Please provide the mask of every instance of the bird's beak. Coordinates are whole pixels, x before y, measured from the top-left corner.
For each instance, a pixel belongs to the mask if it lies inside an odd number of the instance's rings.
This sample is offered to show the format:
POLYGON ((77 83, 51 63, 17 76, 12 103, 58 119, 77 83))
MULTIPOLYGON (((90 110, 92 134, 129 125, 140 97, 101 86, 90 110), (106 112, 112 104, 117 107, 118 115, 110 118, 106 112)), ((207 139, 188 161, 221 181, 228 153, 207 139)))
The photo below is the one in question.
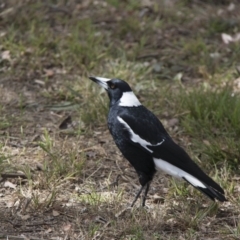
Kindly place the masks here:
POLYGON ((92 77, 92 76, 88 78, 95 82, 101 86, 106 90, 108 90, 108 86, 107 82, 111 80, 111 79, 100 77, 92 77))

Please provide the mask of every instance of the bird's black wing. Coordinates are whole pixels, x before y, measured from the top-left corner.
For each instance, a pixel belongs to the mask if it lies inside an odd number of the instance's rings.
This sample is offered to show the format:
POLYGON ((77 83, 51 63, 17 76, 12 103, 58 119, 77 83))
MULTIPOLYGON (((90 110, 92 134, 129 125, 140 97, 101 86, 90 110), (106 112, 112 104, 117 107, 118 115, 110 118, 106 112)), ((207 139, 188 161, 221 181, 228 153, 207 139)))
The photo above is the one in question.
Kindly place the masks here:
POLYGON ((119 114, 118 116, 124 120, 133 132, 137 135, 142 139, 150 143, 150 145, 156 145, 161 142, 162 142, 162 140, 169 136, 162 124, 156 116, 146 108, 143 106, 135 108, 127 109, 126 109, 119 114))

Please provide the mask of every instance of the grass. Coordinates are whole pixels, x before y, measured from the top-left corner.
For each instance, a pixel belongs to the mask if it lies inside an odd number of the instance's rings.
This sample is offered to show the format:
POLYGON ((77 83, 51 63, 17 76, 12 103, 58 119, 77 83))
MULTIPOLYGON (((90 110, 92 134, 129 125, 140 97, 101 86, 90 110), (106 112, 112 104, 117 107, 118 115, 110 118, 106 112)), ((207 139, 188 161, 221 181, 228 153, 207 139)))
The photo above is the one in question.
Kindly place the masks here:
MULTIPOLYGON (((223 88, 213 90, 209 89, 204 91, 204 89, 200 90, 194 90, 188 94, 181 97, 182 111, 188 108, 189 112, 184 117, 182 123, 188 135, 193 138, 202 141, 208 139, 203 146, 202 153, 207 155, 207 157, 211 162, 213 164, 226 161, 226 163, 237 171, 238 171, 238 165, 240 149, 237 143, 240 133, 239 121, 240 113, 240 102, 238 94, 233 94, 233 89, 228 86, 223 88)), ((200 146, 200 141, 196 141, 196 145, 200 146)))
POLYGON ((1 23, 0 70, 1 74, 0 91, 0 173, 10 175, 1 181, 0 204, 1 221, 0 230, 9 235, 25 234, 30 237, 29 228, 38 237, 50 239, 54 237, 77 239, 204 239, 239 239, 239 165, 240 147, 238 143, 240 132, 240 103, 239 90, 232 82, 238 79, 239 75, 235 69, 239 63, 239 43, 232 43, 226 46, 221 39, 221 32, 233 35, 239 32, 239 3, 235 2, 235 8, 231 11, 221 5, 188 1, 179 1, 175 4, 153 3, 146 7, 142 3, 134 1, 122 2, 111 0, 107 1, 84 1, 80 3, 60 1, 23 1, 16 6, 7 1, 0 11, 1 23), (105 92, 88 80, 90 74, 105 77, 116 77, 127 80, 140 100, 160 118, 174 139, 187 150, 194 160, 225 189, 229 202, 222 204, 211 203, 200 193, 190 186, 159 174, 154 179, 147 202, 148 208, 144 209, 137 207, 131 210, 125 208, 131 202, 139 184, 134 171, 122 157, 114 144, 106 126, 106 117, 108 110, 108 100, 105 92), (50 225, 51 231, 37 225, 43 219, 50 225), (9 56, 2 54, 9 50, 9 56), (60 125, 67 126, 63 130, 60 125), (49 220, 54 219, 53 224, 49 220))

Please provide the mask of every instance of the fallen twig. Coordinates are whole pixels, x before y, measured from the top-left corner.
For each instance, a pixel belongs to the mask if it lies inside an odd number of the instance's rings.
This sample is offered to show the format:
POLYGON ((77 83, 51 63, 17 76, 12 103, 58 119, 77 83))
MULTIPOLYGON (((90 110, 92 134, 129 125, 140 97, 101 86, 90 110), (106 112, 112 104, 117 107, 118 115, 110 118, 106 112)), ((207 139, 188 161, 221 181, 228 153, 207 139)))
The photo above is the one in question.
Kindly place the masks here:
POLYGON ((23 173, 1 173, 1 177, 4 179, 9 178, 20 178, 27 179, 27 176, 23 173))

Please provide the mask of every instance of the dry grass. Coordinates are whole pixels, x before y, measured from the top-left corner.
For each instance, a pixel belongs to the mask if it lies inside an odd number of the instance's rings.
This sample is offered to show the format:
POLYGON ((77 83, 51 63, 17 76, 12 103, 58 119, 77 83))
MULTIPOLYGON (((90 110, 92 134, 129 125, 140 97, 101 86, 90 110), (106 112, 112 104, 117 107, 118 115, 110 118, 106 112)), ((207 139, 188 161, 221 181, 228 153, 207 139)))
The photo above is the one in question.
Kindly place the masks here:
POLYGON ((0 5, 0 139, 0 239, 27 239, 145 239, 240 239, 239 161, 240 157, 239 134, 240 105, 239 90, 239 43, 223 44, 221 32, 233 36, 239 32, 239 3, 226 1, 219 3, 199 1, 165 1, 165 4, 152 1, 131 1, 123 2, 111 0, 105 1, 44 1, 18 1, 10 0, 0 5), (177 182, 162 174, 157 174, 152 184, 146 208, 127 209, 139 185, 134 169, 122 157, 113 142, 106 126, 108 103, 107 95, 87 79, 88 74, 106 77, 118 77, 128 81, 142 102, 156 113, 176 141, 183 146, 206 172, 222 185, 229 201, 223 204, 213 203, 190 186, 177 182))

